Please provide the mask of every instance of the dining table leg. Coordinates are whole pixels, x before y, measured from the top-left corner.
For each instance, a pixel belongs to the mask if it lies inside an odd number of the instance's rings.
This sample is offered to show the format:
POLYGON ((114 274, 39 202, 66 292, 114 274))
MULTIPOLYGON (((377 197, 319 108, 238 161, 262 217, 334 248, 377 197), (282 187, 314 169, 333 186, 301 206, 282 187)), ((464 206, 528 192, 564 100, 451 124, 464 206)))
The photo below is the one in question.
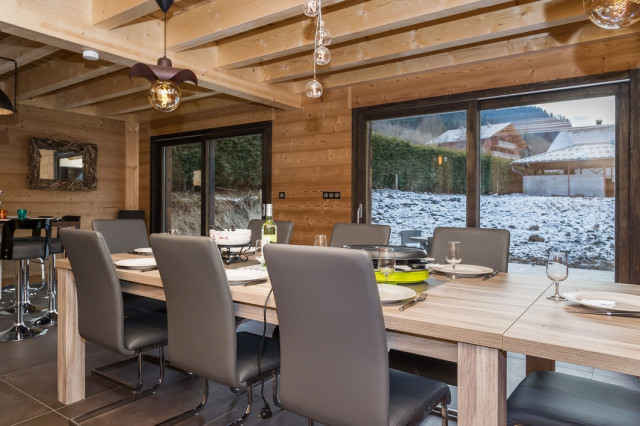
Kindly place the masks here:
POLYGON ((80 337, 78 329, 77 298, 76 287, 74 283, 72 270, 68 269, 57 269, 58 291, 58 376, 58 400, 65 404, 70 404, 85 398, 85 347, 84 340, 80 337))
POLYGON ((498 349, 463 343, 458 343, 458 425, 489 426, 506 425, 506 353, 498 349))

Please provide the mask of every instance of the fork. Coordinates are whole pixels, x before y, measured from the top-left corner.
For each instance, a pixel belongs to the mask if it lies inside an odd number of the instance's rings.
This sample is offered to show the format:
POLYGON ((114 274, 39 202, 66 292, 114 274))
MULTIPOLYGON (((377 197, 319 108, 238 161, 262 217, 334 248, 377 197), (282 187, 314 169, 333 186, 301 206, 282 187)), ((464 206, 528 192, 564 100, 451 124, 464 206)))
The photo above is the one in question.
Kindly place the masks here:
POLYGON ((425 291, 420 294, 417 298, 410 301, 406 303, 400 307, 399 308, 400 311, 403 311, 407 309, 415 304, 419 302, 422 302, 426 300, 428 293, 425 291))

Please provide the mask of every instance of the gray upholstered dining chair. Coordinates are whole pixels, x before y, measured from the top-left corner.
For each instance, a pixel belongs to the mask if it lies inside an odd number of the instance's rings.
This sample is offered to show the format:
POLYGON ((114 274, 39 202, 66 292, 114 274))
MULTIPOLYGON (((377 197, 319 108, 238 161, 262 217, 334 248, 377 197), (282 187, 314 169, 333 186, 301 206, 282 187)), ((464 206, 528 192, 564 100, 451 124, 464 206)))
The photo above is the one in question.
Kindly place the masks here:
MULTIPOLYGON (((281 244, 288 244, 290 241, 294 225, 294 223, 290 221, 286 221, 274 220, 277 228, 277 242, 281 244)), ((265 220, 259 219, 251 219, 246 228, 251 230, 251 244, 254 245, 257 240, 261 238, 262 226, 265 220)))
POLYGON ((378 225, 350 223, 335 223, 333 227, 329 247, 342 247, 346 245, 387 245, 390 237, 391 229, 390 225, 378 225))
MULTIPOLYGON (((431 246, 431 256, 435 258, 435 263, 445 263, 447 241, 459 241, 461 245, 462 263, 489 267, 497 271, 508 272, 508 264, 510 237, 510 231, 503 229, 444 227, 436 227, 434 231, 431 246)), ((423 376, 445 381, 451 385, 457 385, 457 363, 404 352, 392 349, 389 353, 389 363, 395 368, 423 376)))
POLYGON ((541 371, 530 374, 523 379, 509 397, 507 404, 507 424, 511 426, 520 424, 533 425, 558 426, 593 425, 624 426, 640 424, 640 390, 571 375, 549 371, 541 371))
POLYGON ((138 248, 148 247, 149 243, 147 231, 145 222, 140 219, 96 219, 92 221, 92 229, 101 233, 108 246, 110 253, 123 253, 132 251, 138 248))
MULTIPOLYGON (((110 253, 120 253, 131 252, 138 248, 144 248, 149 247, 149 240, 145 222, 140 219, 96 219, 92 221, 92 229, 101 233, 106 242, 110 253)), ((163 313, 167 310, 164 302, 159 300, 148 298, 143 296, 125 293, 123 296, 125 305, 129 307, 134 307, 163 313)))
POLYGON ((280 400, 282 407, 312 420, 326 424, 382 426, 408 424, 423 417, 441 403, 442 423, 447 425, 447 406, 451 399, 449 388, 444 383, 388 368, 386 330, 376 281, 370 255, 364 251, 339 248, 324 248, 305 246, 269 245, 264 249, 278 311, 282 357, 280 400))
POLYGON ((150 239, 162 280, 167 304, 170 360, 173 365, 203 377, 203 397, 201 403, 193 409, 167 420, 164 424, 173 424, 195 414, 207 403, 209 379, 233 389, 246 389, 248 402, 244 415, 233 423, 239 423, 250 414, 252 401, 252 386, 270 375, 274 378, 274 396, 277 395, 277 372, 281 361, 278 341, 248 333, 237 333, 233 302, 227 277, 218 247, 211 238, 194 236, 174 236, 153 234, 150 239))
POLYGON ((64 228, 58 231, 73 271, 78 303, 78 330, 81 338, 118 353, 135 357, 138 367, 137 383, 133 386, 126 382, 105 374, 106 370, 129 359, 93 370, 92 374, 121 385, 134 392, 132 396, 92 411, 74 419, 78 423, 153 393, 162 382, 164 377, 164 347, 167 342, 167 315, 148 311, 139 311, 136 316, 125 317, 121 287, 112 258, 102 235, 99 232, 64 228), (156 348, 159 350, 160 377, 155 385, 141 392, 143 381, 142 372, 143 352, 156 348))
POLYGON ((485 266, 501 272, 508 272, 508 263, 510 239, 510 232, 505 229, 497 229, 466 227, 436 227, 433 233, 433 237, 431 245, 431 257, 435 258, 435 263, 446 263, 445 259, 448 241, 459 241, 462 261, 465 264, 485 266))

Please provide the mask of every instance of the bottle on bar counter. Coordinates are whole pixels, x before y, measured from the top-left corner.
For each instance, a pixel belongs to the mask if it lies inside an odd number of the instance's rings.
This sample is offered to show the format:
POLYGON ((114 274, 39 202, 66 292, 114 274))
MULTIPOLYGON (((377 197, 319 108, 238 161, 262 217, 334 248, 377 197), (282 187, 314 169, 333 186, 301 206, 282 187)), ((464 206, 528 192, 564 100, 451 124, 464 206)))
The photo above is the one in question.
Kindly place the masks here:
POLYGON ((265 221, 262 227, 262 238, 268 238, 271 243, 277 243, 277 227, 273 219, 273 208, 272 204, 265 204, 265 221))

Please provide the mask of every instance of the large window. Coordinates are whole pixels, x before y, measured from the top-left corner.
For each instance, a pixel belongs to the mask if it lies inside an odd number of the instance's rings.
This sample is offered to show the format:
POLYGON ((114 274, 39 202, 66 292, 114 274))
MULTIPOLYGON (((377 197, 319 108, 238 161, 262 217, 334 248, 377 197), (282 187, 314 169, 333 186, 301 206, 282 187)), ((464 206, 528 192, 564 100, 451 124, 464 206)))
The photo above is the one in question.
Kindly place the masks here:
POLYGON ((250 125, 239 126, 182 134, 161 136, 152 139, 152 206, 151 219, 153 232, 165 232, 172 228, 182 235, 207 235, 210 226, 245 228, 249 219, 262 217, 262 201, 270 198, 270 164, 271 128, 270 123, 258 123, 250 125))
MULTIPOLYGON (((467 120, 466 111, 451 112, 371 121, 369 135, 371 150, 372 189, 371 194, 371 223, 391 224, 395 229, 420 231, 420 234, 431 235, 435 226, 466 226, 466 130, 467 120), (427 205, 429 214, 425 214, 427 205)), ((393 232, 390 244, 400 244, 400 234, 393 232)))
POLYGON ((628 156, 630 124, 628 82, 623 82, 550 90, 541 85, 539 91, 506 96, 504 91, 469 95, 359 109, 354 112, 355 137, 354 180, 354 212, 363 211, 353 219, 374 223, 384 223, 392 226, 391 244, 408 243, 400 237, 402 230, 428 238, 436 226, 476 226, 507 229, 511 232, 510 271, 543 274, 548 252, 554 248, 568 251, 573 276, 606 281, 629 280, 629 238, 625 227, 628 222, 630 189, 628 156))

